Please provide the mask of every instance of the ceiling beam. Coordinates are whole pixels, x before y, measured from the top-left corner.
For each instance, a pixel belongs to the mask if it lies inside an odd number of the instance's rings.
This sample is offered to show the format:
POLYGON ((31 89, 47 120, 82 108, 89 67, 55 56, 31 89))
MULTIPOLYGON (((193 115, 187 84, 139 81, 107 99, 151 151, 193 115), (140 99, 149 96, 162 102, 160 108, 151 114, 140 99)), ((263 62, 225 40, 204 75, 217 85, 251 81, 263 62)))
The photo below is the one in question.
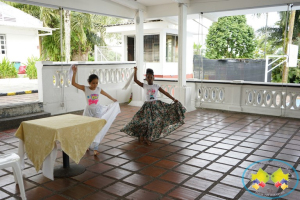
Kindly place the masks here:
MULTIPOLYGON (((188 15, 194 14, 201 13, 199 12, 208 13, 221 12, 226 11, 230 11, 248 9, 262 8, 286 5, 290 3, 294 3, 295 4, 300 3, 300 0, 190 0, 188 11, 188 15)), ((167 17, 178 16, 178 6, 175 2, 173 3, 160 5, 152 6, 147 7, 147 18, 154 18, 167 17)))
POLYGON ((46 0, 7 0, 9 1, 21 3, 26 4, 35 5, 53 8, 57 8, 62 7, 65 9, 81 12, 88 13, 118 17, 130 19, 133 19, 135 16, 135 12, 133 9, 123 5, 111 1, 105 0, 50 0, 52 1, 46 0))
POLYGON ((147 9, 148 8, 144 5, 140 3, 133 0, 110 0, 114 2, 122 5, 132 9, 146 11, 147 9))

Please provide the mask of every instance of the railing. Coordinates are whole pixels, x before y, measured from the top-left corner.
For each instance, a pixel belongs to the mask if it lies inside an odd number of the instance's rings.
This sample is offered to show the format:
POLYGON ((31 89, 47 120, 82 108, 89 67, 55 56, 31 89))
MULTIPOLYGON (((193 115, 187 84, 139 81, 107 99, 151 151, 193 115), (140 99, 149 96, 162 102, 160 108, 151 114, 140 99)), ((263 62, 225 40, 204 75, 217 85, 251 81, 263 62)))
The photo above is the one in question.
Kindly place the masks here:
MULTIPOLYGON (((71 64, 69 63, 36 62, 38 73, 39 101, 43 102, 44 110, 53 114, 57 114, 75 111, 84 109, 86 105, 85 94, 71 85, 71 81, 68 76, 69 69, 71 64)), ((97 62, 83 62, 78 65, 78 72, 75 80, 80 84, 88 86, 87 79, 90 74, 97 74, 99 77, 99 86, 108 93, 115 98, 121 103, 128 102, 131 92, 131 87, 126 90, 122 90, 131 73, 132 73, 135 62, 97 62)), ((112 102, 102 95, 100 99, 101 104, 107 104, 112 102)))
MULTIPOLYGON (((300 118, 300 84, 289 84, 267 83, 261 83, 237 81, 190 81, 187 82, 187 87, 191 87, 194 92, 191 95, 191 100, 193 105, 198 108, 218 109, 219 110, 233 111, 247 113, 258 114, 287 117, 300 118)), ((176 96, 177 81, 163 80, 155 81, 155 83, 160 84, 160 86, 171 94, 176 96)), ((167 97, 160 95, 159 98, 164 101, 171 102, 167 97)))

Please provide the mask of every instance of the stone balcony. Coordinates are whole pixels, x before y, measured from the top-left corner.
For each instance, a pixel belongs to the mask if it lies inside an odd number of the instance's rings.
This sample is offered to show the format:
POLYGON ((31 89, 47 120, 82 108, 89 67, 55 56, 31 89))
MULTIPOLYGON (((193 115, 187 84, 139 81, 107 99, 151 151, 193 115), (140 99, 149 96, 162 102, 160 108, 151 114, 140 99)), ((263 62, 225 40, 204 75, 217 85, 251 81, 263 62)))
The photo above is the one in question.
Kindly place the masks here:
MULTIPOLYGON (((300 151, 300 120, 296 119, 231 112, 200 109, 186 114, 186 123, 171 135, 158 141, 153 142, 152 146, 140 145, 136 139, 118 131, 124 124, 129 121, 139 108, 123 105, 121 107, 122 112, 117 118, 99 148, 100 154, 95 157, 88 151, 79 164, 86 166, 86 172, 76 177, 51 180, 44 177, 41 172, 37 173, 29 160, 27 160, 23 174, 27 199, 56 199, 141 199, 145 200, 160 199, 201 199, 206 200, 239 199, 245 200, 260 199, 251 194, 243 187, 242 180, 243 171, 253 162, 267 158, 279 159, 292 165, 299 173, 300 169, 299 161, 300 151)), ((19 190, 14 181, 11 168, 0 170, 0 199, 19 199, 19 190)), ((15 129, 0 132, 0 153, 17 152, 18 139, 14 138, 15 129)), ((282 198, 293 200, 299 199, 300 191, 300 185, 288 195, 282 198)), ((62 164, 61 150, 58 154, 57 164, 62 164)), ((249 180, 245 179, 246 186, 252 191, 249 180)), ((293 188, 286 188, 285 193, 289 192, 293 188)), ((290 184, 296 181, 291 179, 290 184)))

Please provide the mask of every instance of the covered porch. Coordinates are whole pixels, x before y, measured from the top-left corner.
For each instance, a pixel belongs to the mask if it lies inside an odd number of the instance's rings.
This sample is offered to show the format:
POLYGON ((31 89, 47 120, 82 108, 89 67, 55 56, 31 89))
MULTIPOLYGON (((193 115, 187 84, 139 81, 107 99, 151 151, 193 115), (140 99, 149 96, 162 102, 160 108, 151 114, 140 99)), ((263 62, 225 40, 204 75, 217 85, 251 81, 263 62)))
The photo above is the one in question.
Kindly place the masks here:
MULTIPOLYGON (((45 199, 126 199, 187 199, 216 200, 231 199, 238 200, 261 199, 251 194, 243 187, 242 180, 243 173, 253 162, 268 158, 279 159, 288 163, 300 172, 299 158, 300 152, 299 144, 300 138, 300 120, 288 118, 264 116, 260 115, 202 109, 198 109, 186 114, 186 123, 173 134, 163 139, 153 142, 152 146, 140 145, 136 140, 119 131, 131 118, 139 108, 126 105, 121 105, 122 112, 117 118, 99 148, 100 154, 95 157, 88 151, 79 164, 86 166, 85 174, 70 178, 50 180, 44 177, 41 172, 37 173, 29 159, 25 160, 26 165, 23 172, 26 195, 28 200, 45 199)), ((15 182, 10 168, 0 171, 0 199, 19 199, 19 190, 15 182)), ((13 136, 16 130, 0 131, 0 153, 18 152, 18 139, 13 136)), ((299 184, 294 191, 281 199, 297 200, 300 194, 299 184)), ((296 181, 295 177, 290 179, 289 186, 284 192, 288 194, 295 185, 296 181)), ((272 183, 267 184, 270 193, 277 193, 278 189, 272 183)), ((62 165, 62 152, 59 150, 56 165, 62 165)), ((245 185, 250 191, 254 192, 249 180, 245 179, 245 185)))

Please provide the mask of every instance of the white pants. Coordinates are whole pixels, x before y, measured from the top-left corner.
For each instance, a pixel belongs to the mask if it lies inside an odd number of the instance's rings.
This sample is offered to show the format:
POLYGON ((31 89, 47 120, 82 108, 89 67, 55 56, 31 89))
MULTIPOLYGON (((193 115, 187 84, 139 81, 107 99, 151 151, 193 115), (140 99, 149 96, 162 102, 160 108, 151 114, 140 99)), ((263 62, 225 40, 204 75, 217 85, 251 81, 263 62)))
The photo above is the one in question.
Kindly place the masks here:
POLYGON ((93 142, 90 146, 89 148, 93 150, 98 150, 98 147, 100 143, 104 137, 115 119, 120 112, 120 107, 118 102, 117 102, 110 104, 107 106, 98 105, 94 106, 87 106, 85 110, 84 111, 83 115, 86 116, 94 117, 107 120, 105 125, 99 133, 98 133, 93 142))

